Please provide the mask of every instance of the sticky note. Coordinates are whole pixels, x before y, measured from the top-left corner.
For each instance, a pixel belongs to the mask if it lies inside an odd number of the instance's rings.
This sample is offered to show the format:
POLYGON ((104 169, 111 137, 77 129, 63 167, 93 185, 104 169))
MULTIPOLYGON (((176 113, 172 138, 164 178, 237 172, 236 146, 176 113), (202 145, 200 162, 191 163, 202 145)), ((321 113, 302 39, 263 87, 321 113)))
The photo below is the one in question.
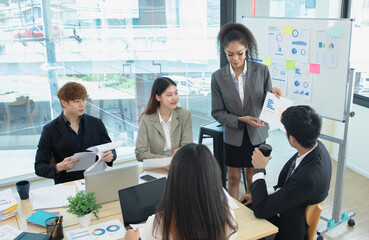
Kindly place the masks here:
POLYGON ((292 35, 292 31, 293 29, 292 25, 283 25, 283 34, 290 35, 292 35))
POLYGON ((286 63, 285 68, 288 69, 294 70, 295 68, 295 61, 293 60, 286 60, 286 63))
POLYGON ((341 38, 342 36, 342 27, 332 27, 330 33, 330 37, 336 37, 341 38))
POLYGON ((320 74, 320 64, 315 64, 311 63, 310 65, 309 72, 312 73, 320 74))
POLYGON ((271 58, 269 57, 263 57, 263 59, 262 63, 267 66, 271 66, 271 58))

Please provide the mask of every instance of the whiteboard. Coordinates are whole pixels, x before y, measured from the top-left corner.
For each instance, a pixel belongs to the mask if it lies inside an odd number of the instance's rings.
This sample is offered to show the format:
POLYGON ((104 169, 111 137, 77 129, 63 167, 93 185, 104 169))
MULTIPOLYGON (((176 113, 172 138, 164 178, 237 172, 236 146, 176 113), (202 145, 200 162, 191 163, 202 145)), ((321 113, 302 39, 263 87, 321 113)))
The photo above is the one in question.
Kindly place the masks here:
POLYGON ((258 61, 261 62, 266 57, 280 62, 284 62, 289 59, 291 50, 290 45, 285 49, 283 57, 272 54, 270 49, 274 49, 269 38, 272 34, 271 29, 291 26, 295 29, 306 29, 309 35, 308 54, 308 58, 304 58, 309 62, 301 63, 301 59, 294 60, 296 65, 310 67, 310 64, 320 64, 320 74, 316 73, 311 73, 311 90, 305 94, 309 95, 310 99, 302 99, 298 95, 295 84, 299 84, 295 81, 295 70, 286 70, 286 75, 287 79, 285 96, 294 101, 294 105, 309 105, 315 109, 322 117, 338 121, 344 122, 346 111, 346 100, 348 96, 349 66, 352 21, 349 19, 321 19, 299 18, 276 18, 248 17, 242 16, 242 23, 249 28, 254 35, 256 39, 258 47, 258 61), (328 63, 323 64, 319 62, 321 54, 319 38, 323 32, 333 38, 336 49, 335 61, 325 61, 328 63), (337 29, 341 31, 337 33, 337 29), (331 65, 335 62, 335 66, 331 65))

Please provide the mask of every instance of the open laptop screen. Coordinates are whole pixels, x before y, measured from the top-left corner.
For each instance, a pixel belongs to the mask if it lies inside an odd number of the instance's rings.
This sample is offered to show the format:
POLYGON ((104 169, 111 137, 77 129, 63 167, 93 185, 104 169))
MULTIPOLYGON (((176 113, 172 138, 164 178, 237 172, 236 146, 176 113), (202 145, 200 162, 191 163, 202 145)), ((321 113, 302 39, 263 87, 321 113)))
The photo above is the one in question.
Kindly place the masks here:
POLYGON ((147 218, 155 213, 163 194, 166 182, 166 178, 162 178, 154 180, 148 182, 137 185, 127 188, 119 190, 119 197, 123 219, 126 228, 129 224, 134 224, 141 223, 147 220, 147 218))

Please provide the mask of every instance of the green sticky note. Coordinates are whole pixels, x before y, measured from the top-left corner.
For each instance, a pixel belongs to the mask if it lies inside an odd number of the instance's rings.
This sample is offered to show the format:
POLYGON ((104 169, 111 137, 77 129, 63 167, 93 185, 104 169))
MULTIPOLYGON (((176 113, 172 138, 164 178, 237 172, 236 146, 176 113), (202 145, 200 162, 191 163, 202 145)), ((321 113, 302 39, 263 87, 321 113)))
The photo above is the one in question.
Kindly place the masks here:
POLYGON ((267 66, 271 66, 271 58, 269 57, 263 57, 263 62, 262 63, 267 66))
POLYGON ((286 63, 285 68, 288 69, 294 70, 295 68, 295 61, 293 60, 286 60, 286 63))
POLYGON ((342 27, 333 27, 331 28, 330 37, 336 37, 341 38, 342 36, 342 27))
POLYGON ((283 25, 283 34, 290 35, 292 35, 292 31, 293 29, 292 25, 283 25))

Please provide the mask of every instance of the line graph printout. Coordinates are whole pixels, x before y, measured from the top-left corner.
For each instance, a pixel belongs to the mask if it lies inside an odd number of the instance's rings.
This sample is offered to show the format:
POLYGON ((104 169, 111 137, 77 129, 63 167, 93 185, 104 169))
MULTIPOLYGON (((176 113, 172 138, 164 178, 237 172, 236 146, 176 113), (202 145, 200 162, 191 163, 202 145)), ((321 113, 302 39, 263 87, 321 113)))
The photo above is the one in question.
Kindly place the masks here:
POLYGON ((282 89, 284 92, 285 94, 287 90, 287 71, 285 68, 285 62, 284 62, 281 60, 275 60, 277 61, 272 61, 270 66, 269 67, 269 71, 271 76, 272 86, 275 87, 282 89))
POLYGON ((289 99, 281 96, 279 100, 273 93, 268 92, 264 102, 263 106, 259 119, 268 123, 284 131, 284 127, 281 122, 280 120, 281 116, 284 111, 284 110, 293 105, 293 101, 289 99))

